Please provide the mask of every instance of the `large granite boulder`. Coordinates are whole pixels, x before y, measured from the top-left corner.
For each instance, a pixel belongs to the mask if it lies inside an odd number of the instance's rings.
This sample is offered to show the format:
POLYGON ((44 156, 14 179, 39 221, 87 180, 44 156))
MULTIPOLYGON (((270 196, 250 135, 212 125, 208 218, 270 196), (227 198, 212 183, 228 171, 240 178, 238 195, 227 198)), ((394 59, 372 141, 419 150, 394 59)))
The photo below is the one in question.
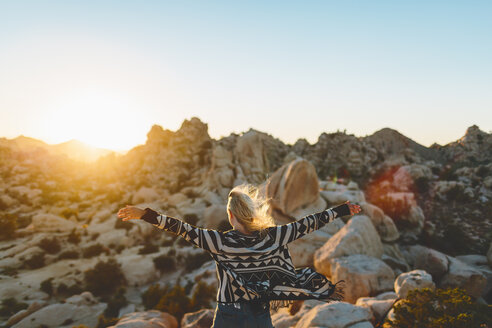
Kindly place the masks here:
POLYGON ((320 202, 318 178, 315 167, 309 162, 303 159, 297 159, 280 167, 271 177, 268 181, 265 189, 266 197, 271 199, 272 210, 276 210, 292 218, 296 210, 308 207, 320 202))
POLYGON ((85 292, 81 294, 73 296, 65 300, 65 303, 59 303, 48 305, 29 315, 13 326, 13 328, 26 328, 42 326, 53 327, 70 327, 80 325, 85 325, 91 327, 96 327, 98 320, 98 316, 102 314, 107 307, 107 303, 99 303, 90 292, 85 292))
POLYGON ((373 327, 369 321, 371 320, 371 312, 366 308, 357 306, 344 302, 335 302, 316 306, 303 315, 303 316, 294 327, 299 328, 316 327, 323 328, 366 328, 373 327))
POLYGON ((363 202, 359 204, 361 207, 361 212, 368 216, 370 218, 380 237, 383 242, 392 242, 397 240, 400 235, 398 230, 392 219, 383 212, 380 208, 367 202, 363 202))
POLYGON ((423 270, 429 273, 433 277, 434 281, 438 281, 446 274, 448 270, 449 261, 447 255, 436 250, 419 245, 414 245, 404 249, 403 253, 411 267, 415 269, 423 270))
POLYGON ((161 312, 156 310, 150 310, 143 312, 135 312, 124 315, 114 326, 110 326, 109 328, 178 328, 178 322, 175 317, 165 312, 161 312))
POLYGON ((432 280, 432 276, 423 270, 414 270, 409 272, 403 273, 398 276, 394 283, 394 287, 395 291, 399 298, 406 298, 410 290, 428 288, 435 290, 435 285, 432 280))
POLYGON ((394 273, 391 268, 382 261, 382 260, 364 255, 357 254, 339 258, 335 258, 331 260, 331 268, 330 277, 335 282, 341 280, 345 280, 344 295, 344 300, 348 302, 355 303, 358 298, 377 295, 383 292, 392 290, 395 277, 394 273))
POLYGON ((470 295, 475 298, 481 297, 487 284, 487 279, 479 270, 453 257, 448 257, 449 261, 449 269, 437 286, 443 288, 452 288, 459 287, 464 289, 470 295))
POLYGON ((372 322, 379 322, 386 314, 391 308, 398 296, 393 292, 386 292, 374 297, 363 297, 358 299, 355 305, 358 306, 364 307, 370 310, 374 317, 372 322))
POLYGON ((377 258, 381 258, 383 251, 383 247, 379 236, 370 219, 364 215, 356 215, 350 219, 350 221, 331 238, 319 249, 314 253, 314 265, 316 270, 326 275, 330 274, 331 259, 346 256, 357 254, 362 254, 377 258))
POLYGON ((36 232, 68 232, 72 230, 76 226, 75 222, 70 221, 62 217, 47 213, 40 213, 36 214, 32 217, 32 221, 28 228, 36 232))

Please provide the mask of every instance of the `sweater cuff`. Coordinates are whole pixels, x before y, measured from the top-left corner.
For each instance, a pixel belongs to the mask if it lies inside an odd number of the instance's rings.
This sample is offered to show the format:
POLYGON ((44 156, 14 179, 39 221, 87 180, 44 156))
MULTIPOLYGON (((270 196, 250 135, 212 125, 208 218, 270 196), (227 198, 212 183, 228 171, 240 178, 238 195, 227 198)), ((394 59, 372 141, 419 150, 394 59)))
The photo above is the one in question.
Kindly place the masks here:
POLYGON ((350 209, 348 205, 349 204, 344 204, 337 206, 331 209, 337 214, 336 217, 339 217, 347 215, 351 215, 350 209))
POLYGON ((159 223, 157 219, 157 218, 159 215, 158 213, 150 208, 146 208, 145 211, 146 212, 142 215, 141 219, 152 224, 157 224, 159 223))

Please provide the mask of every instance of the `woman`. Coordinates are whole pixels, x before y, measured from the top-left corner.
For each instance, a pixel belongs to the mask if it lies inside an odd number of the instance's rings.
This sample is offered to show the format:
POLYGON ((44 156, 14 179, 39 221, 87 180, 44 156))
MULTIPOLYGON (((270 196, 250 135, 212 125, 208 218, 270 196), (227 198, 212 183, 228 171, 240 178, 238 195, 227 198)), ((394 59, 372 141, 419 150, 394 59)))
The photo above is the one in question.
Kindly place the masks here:
POLYGON ((273 218, 268 215, 268 202, 260 197, 257 189, 250 186, 237 186, 229 193, 227 207, 229 221, 233 229, 225 232, 199 228, 180 220, 157 212, 149 208, 143 209, 129 205, 119 210, 118 217, 125 221, 132 219, 142 219, 161 229, 181 236, 194 245, 208 251, 215 261, 219 285, 213 327, 273 327, 270 315, 270 307, 276 309, 281 306, 287 306, 295 300, 315 299, 328 301, 342 299, 341 285, 333 284, 323 275, 308 267, 295 268, 288 250, 287 244, 320 228, 340 216, 353 215, 360 212, 360 206, 348 202, 318 213, 312 214, 292 223, 281 225, 275 225, 273 218))

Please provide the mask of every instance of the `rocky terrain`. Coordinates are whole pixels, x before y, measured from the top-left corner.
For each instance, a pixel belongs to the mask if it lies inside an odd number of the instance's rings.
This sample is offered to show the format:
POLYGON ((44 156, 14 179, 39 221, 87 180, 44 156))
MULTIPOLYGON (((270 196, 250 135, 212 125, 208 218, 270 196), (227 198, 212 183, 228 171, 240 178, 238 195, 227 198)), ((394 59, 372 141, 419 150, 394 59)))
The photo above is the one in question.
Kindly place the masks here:
POLYGON ((217 284, 215 266, 208 254, 173 236, 159 231, 145 222, 120 222, 116 216, 117 210, 127 204, 149 207, 201 227, 227 230, 226 197, 233 186, 244 183, 255 183, 271 200, 271 213, 280 225, 349 200, 361 206, 362 212, 354 217, 338 219, 319 230, 294 242, 289 246, 295 265, 313 267, 335 281, 346 280, 345 301, 334 303, 307 301, 271 314, 276 327, 372 327, 386 316, 395 301, 405 297, 411 289, 461 287, 477 302, 492 303, 492 134, 481 131, 476 125, 469 127, 461 139, 443 146, 435 144, 427 148, 388 128, 365 137, 336 133, 323 133, 314 145, 300 138, 294 145, 288 145, 268 134, 254 130, 216 140, 209 137, 207 124, 194 117, 184 122, 179 130, 173 132, 155 124, 148 133, 146 143, 134 148, 124 155, 110 153, 93 163, 83 163, 32 145, 28 147, 2 139, 0 145, 0 317, 3 325, 10 327, 137 326, 145 322, 148 327, 210 327, 217 284))

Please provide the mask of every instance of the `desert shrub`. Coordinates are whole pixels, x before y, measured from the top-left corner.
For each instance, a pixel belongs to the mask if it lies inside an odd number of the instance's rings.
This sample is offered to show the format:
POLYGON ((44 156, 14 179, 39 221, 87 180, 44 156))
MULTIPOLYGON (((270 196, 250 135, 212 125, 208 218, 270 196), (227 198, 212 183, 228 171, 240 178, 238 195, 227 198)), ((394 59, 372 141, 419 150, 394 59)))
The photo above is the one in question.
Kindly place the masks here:
POLYGON ((177 241, 177 245, 182 246, 191 246, 191 243, 189 242, 185 239, 181 237, 179 237, 177 241))
POLYGON ((19 271, 15 268, 11 267, 5 267, 0 271, 2 275, 13 276, 15 276, 18 272, 19 271))
POLYGON ((460 185, 457 184, 446 191, 446 196, 447 200, 452 201, 454 201, 465 202, 469 200, 467 195, 464 192, 464 188, 460 185))
POLYGON ((423 176, 421 176, 414 181, 415 185, 416 188, 419 193, 426 193, 429 189, 429 180, 427 177, 423 176))
POLYGON ((58 253, 61 249, 61 247, 59 242, 55 237, 49 238, 47 237, 42 239, 38 245, 41 248, 50 254, 54 254, 58 253))
POLYGON ((69 259, 77 259, 81 256, 80 255, 77 251, 73 250, 65 251, 59 254, 58 259, 58 260, 69 259))
POLYGON ((203 282, 199 282, 191 298, 187 296, 186 287, 181 287, 178 280, 178 283, 171 288, 168 284, 162 287, 158 284, 150 286, 142 295, 142 299, 145 309, 154 309, 172 314, 180 321, 184 314, 189 312, 193 312, 203 308, 211 307, 211 303, 214 299, 216 290, 212 287, 203 282))
POLYGON ((477 170, 476 174, 480 177, 483 178, 485 178, 488 174, 489 176, 489 168, 487 166, 481 165, 477 170))
POLYGON ((104 315, 105 314, 101 314, 98 318, 98 323, 96 327, 97 328, 104 328, 112 326, 116 324, 117 323, 119 319, 117 318, 109 318, 104 315))
POLYGON ((35 254, 28 259, 24 261, 25 266, 27 266, 27 268, 34 269, 40 268, 44 266, 45 264, 45 257, 44 253, 38 253, 36 254, 35 254))
POLYGON ((116 219, 115 222, 114 228, 117 229, 124 229, 128 231, 129 230, 133 227, 133 223, 129 221, 123 221, 120 219, 116 219))
POLYGON ((160 284, 156 284, 148 287, 146 291, 142 294, 142 303, 144 306, 146 310, 152 309, 158 304, 161 297, 166 294, 169 288, 167 284, 162 287, 161 288, 160 284))
POLYGON ((80 233, 75 229, 77 228, 73 228, 69 235, 68 236, 67 241, 70 243, 75 244, 79 244, 81 240, 81 238, 80 233))
POLYGON ((104 312, 104 316, 110 318, 117 318, 119 313, 119 310, 128 304, 128 301, 125 296, 126 289, 124 287, 120 287, 117 291, 115 295, 112 295, 109 299, 105 300, 107 304, 107 308, 104 312))
POLYGON ((105 251, 105 250, 104 246, 99 243, 97 243, 89 246, 83 249, 82 253, 84 258, 89 258, 100 255, 101 253, 105 251))
POLYGON ((56 293, 59 295, 63 295, 70 296, 79 294, 83 292, 84 291, 82 287, 78 284, 73 284, 69 286, 63 283, 60 283, 56 289, 56 293))
POLYGON ((191 300, 191 306, 194 312, 202 308, 208 308, 212 307, 211 303, 215 300, 217 289, 212 286, 207 285, 204 281, 199 281, 196 286, 195 292, 193 294, 191 300))
POLYGON ((174 257, 172 256, 167 255, 163 254, 153 259, 154 265, 156 268, 162 272, 170 272, 175 270, 176 268, 176 262, 174 257))
POLYGON ((6 240, 10 239, 15 238, 15 232, 17 228, 16 217, 8 213, 2 213, 2 215, 0 215, 0 240, 6 240))
POLYGON ((457 328, 486 327, 492 325, 492 305, 486 305, 472 302, 471 298, 467 295, 464 290, 458 288, 452 289, 439 289, 433 290, 426 288, 419 290, 414 290, 409 292, 407 298, 395 305, 394 310, 395 319, 391 320, 387 319, 387 323, 390 327, 399 328, 415 328, 420 327, 433 328, 452 327, 457 328))
POLYGON ((186 295, 184 287, 181 287, 178 283, 172 288, 167 290, 167 291, 160 299, 158 304, 154 307, 155 309, 163 312, 167 312, 171 314, 177 318, 179 323, 185 313, 191 312, 191 299, 186 295))
POLYGON ((165 247, 170 246, 172 246, 174 243, 175 239, 169 238, 164 238, 161 243, 161 246, 165 247))
POLYGON ((91 240, 94 241, 98 238, 100 234, 96 232, 97 233, 92 234, 91 236, 91 240))
POLYGON ((192 271, 199 268, 206 262, 211 260, 211 258, 209 254, 204 252, 200 252, 200 253, 191 254, 186 257, 184 262, 185 266, 185 270, 190 271, 192 271))
POLYGON ((78 211, 67 207, 68 208, 64 208, 61 212, 61 214, 64 218, 68 219, 71 218, 72 215, 76 217, 74 218, 78 218, 78 211))
POLYGON ((150 242, 146 242, 143 246, 144 247, 140 248, 138 254, 144 255, 142 254, 148 254, 155 253, 159 251, 159 247, 156 245, 150 242))
POLYGON ((53 295, 53 292, 54 290, 52 282, 53 278, 49 278, 41 282, 40 286, 40 290, 46 293, 51 296, 53 295))
POLYGON ((2 301, 0 309, 0 316, 9 317, 18 312, 21 310, 25 309, 29 306, 27 304, 22 302, 18 302, 15 298, 9 298, 2 300, 2 301))
POLYGON ((120 287, 126 285, 126 280, 124 275, 119 264, 116 260, 112 258, 105 262, 102 261, 98 262, 94 268, 86 271, 84 277, 86 285, 86 289, 90 291, 95 295, 101 296, 106 295, 113 293, 120 287))

